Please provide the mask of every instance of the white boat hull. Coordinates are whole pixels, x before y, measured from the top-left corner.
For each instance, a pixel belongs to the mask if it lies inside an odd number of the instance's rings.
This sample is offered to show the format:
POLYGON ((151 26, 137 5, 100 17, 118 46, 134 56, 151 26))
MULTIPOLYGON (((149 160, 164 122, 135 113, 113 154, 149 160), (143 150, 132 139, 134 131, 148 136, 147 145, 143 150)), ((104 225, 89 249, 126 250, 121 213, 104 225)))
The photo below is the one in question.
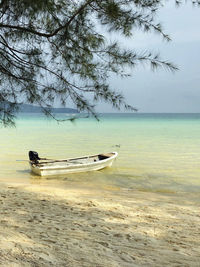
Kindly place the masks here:
POLYGON ((110 152, 112 153, 102 154, 103 155, 108 155, 110 156, 106 158, 101 160, 94 160, 100 155, 88 156, 87 156, 80 158, 62 160, 58 160, 54 162, 44 161, 40 161, 39 164, 34 164, 30 160, 31 171, 36 174, 41 176, 60 175, 71 173, 76 173, 93 171, 100 170, 107 167, 110 167, 117 156, 119 154, 116 152, 110 152))

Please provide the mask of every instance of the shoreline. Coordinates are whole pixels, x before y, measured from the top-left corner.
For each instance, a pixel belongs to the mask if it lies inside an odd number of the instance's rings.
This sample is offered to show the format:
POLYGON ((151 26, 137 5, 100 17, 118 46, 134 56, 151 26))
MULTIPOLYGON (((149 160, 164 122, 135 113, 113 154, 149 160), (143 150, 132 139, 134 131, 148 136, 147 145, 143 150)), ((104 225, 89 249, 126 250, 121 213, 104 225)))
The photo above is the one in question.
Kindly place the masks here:
POLYGON ((200 202, 199 193, 161 194, 157 193, 127 190, 91 190, 84 188, 67 188, 63 189, 34 184, 30 185, 8 184, 1 182, 0 193, 1 210, 0 215, 0 266, 40 266, 101 267, 166 266, 199 266, 200 258, 200 242, 199 238, 200 226, 200 217, 199 210, 200 202))

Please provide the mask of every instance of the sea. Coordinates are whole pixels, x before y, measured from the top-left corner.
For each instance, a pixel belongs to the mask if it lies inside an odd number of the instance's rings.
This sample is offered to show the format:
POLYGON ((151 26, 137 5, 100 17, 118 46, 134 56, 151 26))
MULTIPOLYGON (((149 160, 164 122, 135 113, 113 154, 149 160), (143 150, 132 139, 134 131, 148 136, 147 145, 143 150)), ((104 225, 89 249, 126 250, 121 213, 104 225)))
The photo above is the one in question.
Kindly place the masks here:
POLYGON ((99 114, 99 122, 91 117, 88 118, 82 114, 81 117, 72 122, 68 120, 73 114, 57 114, 58 118, 67 121, 59 123, 40 114, 35 113, 29 114, 18 114, 15 128, 0 128, 0 182, 24 184, 40 184, 55 187, 64 188, 68 187, 109 190, 134 190, 156 192, 161 193, 200 192, 200 114, 147 114, 137 113, 99 114), (112 167, 98 171, 47 177, 40 177, 30 172, 28 160, 28 153, 30 150, 38 152, 40 157, 46 157, 54 159, 60 159, 116 151, 120 154, 114 162, 112 167))

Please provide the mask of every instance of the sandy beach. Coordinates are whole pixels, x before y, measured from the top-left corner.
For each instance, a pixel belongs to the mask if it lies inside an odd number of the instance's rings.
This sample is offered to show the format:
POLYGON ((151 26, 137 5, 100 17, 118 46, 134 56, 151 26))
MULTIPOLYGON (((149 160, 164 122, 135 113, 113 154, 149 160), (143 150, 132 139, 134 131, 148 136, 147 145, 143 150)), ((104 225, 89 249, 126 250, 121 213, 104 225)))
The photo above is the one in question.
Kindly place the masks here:
POLYGON ((200 266, 200 241, 199 237, 200 229, 200 199, 198 194, 165 194, 124 190, 91 190, 84 188, 55 189, 43 185, 22 185, 1 183, 0 195, 1 210, 0 215, 0 266, 61 266, 108 267, 159 266, 200 266))

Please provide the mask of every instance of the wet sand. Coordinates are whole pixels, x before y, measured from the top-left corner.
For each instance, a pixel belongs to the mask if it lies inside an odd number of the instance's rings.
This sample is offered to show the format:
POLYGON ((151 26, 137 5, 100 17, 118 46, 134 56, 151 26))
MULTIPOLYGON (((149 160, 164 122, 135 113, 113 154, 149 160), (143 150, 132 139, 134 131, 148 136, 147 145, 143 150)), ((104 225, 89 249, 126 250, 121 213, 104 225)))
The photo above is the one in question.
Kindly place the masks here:
POLYGON ((21 185, 0 183, 0 266, 37 266, 102 267, 167 266, 178 266, 183 267, 200 266, 200 194, 165 194, 127 190, 92 190, 84 188, 74 188, 62 189, 39 185, 21 185))

